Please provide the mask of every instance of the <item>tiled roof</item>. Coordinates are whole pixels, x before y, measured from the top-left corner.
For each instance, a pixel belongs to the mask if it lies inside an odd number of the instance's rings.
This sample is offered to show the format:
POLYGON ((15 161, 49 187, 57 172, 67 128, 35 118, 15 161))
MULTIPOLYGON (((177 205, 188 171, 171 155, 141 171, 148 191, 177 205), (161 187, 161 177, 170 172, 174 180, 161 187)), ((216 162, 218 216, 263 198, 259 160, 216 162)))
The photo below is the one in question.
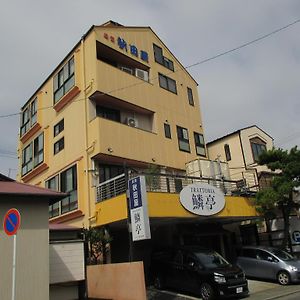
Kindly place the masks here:
POLYGON ((2 198, 3 199, 2 195, 19 196, 25 196, 23 197, 30 196, 39 197, 45 200, 48 200, 50 204, 54 203, 67 196, 67 194, 40 187, 32 185, 17 182, 1 174, 0 175, 0 199, 2 198))

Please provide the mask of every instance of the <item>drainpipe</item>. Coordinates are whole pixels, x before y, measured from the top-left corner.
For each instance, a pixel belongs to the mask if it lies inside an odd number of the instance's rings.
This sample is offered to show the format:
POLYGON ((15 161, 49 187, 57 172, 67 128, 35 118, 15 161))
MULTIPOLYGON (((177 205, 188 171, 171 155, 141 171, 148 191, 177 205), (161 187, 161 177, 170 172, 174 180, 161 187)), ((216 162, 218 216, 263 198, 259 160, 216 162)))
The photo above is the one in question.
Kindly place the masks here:
MULTIPOLYGON (((81 50, 82 56, 82 69, 83 83, 84 89, 83 87, 84 97, 84 102, 85 110, 84 114, 85 118, 85 165, 85 170, 89 170, 88 143, 88 100, 86 94, 87 94, 86 89, 86 74, 85 57, 84 36, 81 39, 81 44, 82 52, 81 50)), ((88 215, 88 220, 90 226, 91 218, 91 213, 90 192, 90 180, 89 176, 90 176, 88 171, 86 171, 85 184, 86 182, 87 191, 87 195, 88 215)))

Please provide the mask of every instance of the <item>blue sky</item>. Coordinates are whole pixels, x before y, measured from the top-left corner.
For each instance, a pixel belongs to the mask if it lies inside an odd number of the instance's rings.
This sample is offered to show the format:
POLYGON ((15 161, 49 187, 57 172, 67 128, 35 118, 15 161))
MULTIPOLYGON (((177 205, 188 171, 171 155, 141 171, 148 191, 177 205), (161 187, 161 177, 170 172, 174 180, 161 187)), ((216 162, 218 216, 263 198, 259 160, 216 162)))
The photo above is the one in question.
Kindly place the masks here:
MULTIPOLYGON (((296 0, 254 0, 250 1, 230 0, 225 1, 207 0, 172 0, 148 1, 126 0, 122 1, 90 0, 56 0, 48 1, 40 0, 12 1, 0 0, 1 7, 0 16, 1 47, 0 64, 0 115, 18 113, 23 105, 65 55, 93 24, 101 24, 110 19, 127 26, 150 26, 165 43, 185 67, 238 46, 286 25, 300 18, 300 2, 296 0)), ((199 92, 206 141, 210 141, 237 129, 256 124, 272 136, 276 146, 288 149, 295 145, 300 145, 300 128, 299 123, 300 103, 299 99, 300 93, 299 75, 300 65, 300 22, 291 27, 256 43, 227 55, 189 69, 189 71, 199 84, 199 92)), ((0 173, 15 177, 17 170, 16 153, 19 123, 19 115, 0 119, 0 173)))

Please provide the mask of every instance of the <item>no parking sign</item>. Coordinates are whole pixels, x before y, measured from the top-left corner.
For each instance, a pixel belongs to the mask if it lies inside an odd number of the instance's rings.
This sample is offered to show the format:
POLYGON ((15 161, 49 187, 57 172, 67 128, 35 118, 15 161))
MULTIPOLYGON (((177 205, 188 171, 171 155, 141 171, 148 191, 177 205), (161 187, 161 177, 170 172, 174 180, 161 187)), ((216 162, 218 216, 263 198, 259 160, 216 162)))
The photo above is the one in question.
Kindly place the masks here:
POLYGON ((13 235, 15 235, 20 226, 21 217, 19 212, 17 209, 13 208, 9 210, 8 211, 4 217, 3 226, 5 233, 10 236, 13 235))
POLYGON ((4 217, 3 223, 3 227, 5 232, 8 236, 13 236, 13 252, 12 273, 12 300, 15 300, 16 280, 15 281, 16 275, 16 252, 17 246, 16 234, 20 226, 21 221, 21 217, 20 213, 17 209, 13 208, 12 208, 7 211, 7 212, 4 217))

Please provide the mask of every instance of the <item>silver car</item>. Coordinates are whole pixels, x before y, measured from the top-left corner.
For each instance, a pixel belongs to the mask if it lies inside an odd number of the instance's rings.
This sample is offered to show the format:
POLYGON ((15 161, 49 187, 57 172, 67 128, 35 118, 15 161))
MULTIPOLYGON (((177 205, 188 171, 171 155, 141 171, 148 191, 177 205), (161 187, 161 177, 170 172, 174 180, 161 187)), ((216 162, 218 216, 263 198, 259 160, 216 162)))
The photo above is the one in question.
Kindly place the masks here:
POLYGON ((240 253, 237 259, 237 265, 241 267, 245 271, 246 276, 250 277, 274 280, 277 280, 279 284, 286 285, 292 282, 300 282, 300 260, 292 256, 288 253, 280 249, 272 247, 256 246, 246 246, 242 248, 240 253))

